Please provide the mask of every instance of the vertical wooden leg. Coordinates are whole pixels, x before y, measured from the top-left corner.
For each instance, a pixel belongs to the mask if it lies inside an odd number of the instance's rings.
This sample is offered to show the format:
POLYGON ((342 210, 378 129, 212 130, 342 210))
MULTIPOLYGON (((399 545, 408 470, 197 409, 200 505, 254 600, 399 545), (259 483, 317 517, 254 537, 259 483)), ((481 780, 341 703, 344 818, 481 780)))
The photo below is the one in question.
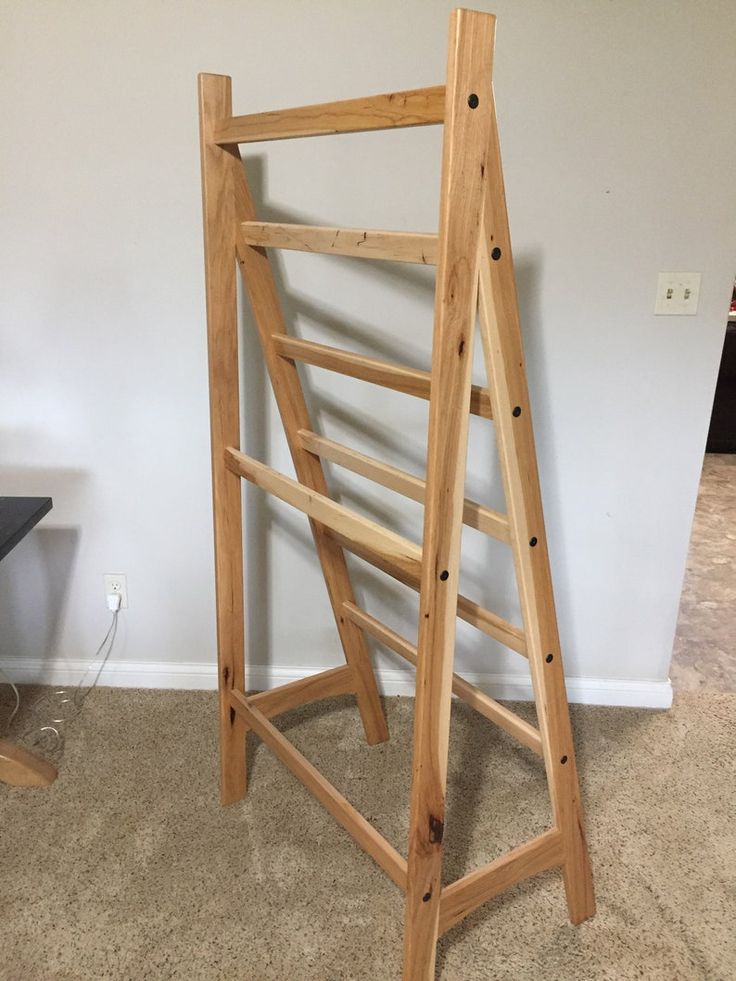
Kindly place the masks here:
MULTIPOLYGON (((237 248, 244 287, 249 299, 275 397, 289 445, 298 480, 311 489, 330 496, 320 458, 304 449, 298 435, 300 429, 312 430, 312 425, 295 363, 279 356, 273 342, 273 336, 286 334, 286 329, 269 258, 265 250, 239 242, 237 248)), ((339 545, 325 533, 319 522, 310 521, 311 529, 346 660, 353 670, 358 706, 369 745, 379 743, 388 739, 388 731, 367 646, 362 633, 344 616, 343 603, 355 601, 344 553, 339 545)), ((237 221, 255 220, 256 213, 243 168, 238 157, 238 164, 232 171, 237 221)))
POLYGON ((477 253, 481 226, 490 112, 490 83, 495 17, 459 9, 452 14, 447 79, 438 262, 434 327, 418 647, 418 660, 403 970, 405 981, 429 981, 434 977, 439 911, 451 696, 470 391, 470 377, 477 302, 477 253))
POLYGON ((524 362, 497 130, 494 112, 488 166, 488 185, 484 222, 484 243, 480 266, 480 326, 504 483, 527 648, 554 819, 562 834, 565 858, 563 872, 570 919, 576 924, 595 914, 592 878, 586 842, 554 602, 524 362))
POLYGON ((204 74, 199 76, 200 137, 201 143, 210 392, 211 439, 216 580, 221 798, 223 805, 243 799, 246 791, 245 722, 231 709, 229 694, 232 689, 245 691, 244 650, 244 602, 241 487, 240 478, 225 468, 225 447, 240 445, 235 234, 235 218, 231 173, 235 153, 239 159, 238 147, 218 147, 210 140, 215 122, 232 115, 230 77, 204 74))

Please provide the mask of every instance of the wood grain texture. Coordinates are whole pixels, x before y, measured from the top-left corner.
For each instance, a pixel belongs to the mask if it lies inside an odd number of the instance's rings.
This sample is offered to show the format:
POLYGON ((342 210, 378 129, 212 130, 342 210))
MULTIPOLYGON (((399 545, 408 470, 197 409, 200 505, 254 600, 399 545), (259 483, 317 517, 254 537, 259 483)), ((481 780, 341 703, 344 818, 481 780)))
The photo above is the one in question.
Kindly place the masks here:
POLYGON ((0 783, 18 787, 46 787, 53 783, 57 776, 57 770, 49 763, 23 747, 6 740, 0 740, 0 783))
POLYGON ((392 93, 227 118, 218 122, 215 127, 214 141, 222 144, 255 142, 273 140, 436 124, 444 122, 445 86, 435 86, 392 93))
POLYGON ((251 705, 246 697, 234 691, 230 696, 238 705, 238 711, 247 724, 288 768, 352 836, 363 849, 379 864, 402 890, 406 888, 406 861, 320 772, 268 721, 264 715, 251 705))
MULTIPOLYGON (((426 400, 430 399, 431 373, 370 357, 311 341, 279 335, 273 338, 276 349, 282 357, 329 370, 373 384, 426 400)), ((487 389, 477 386, 471 386, 469 409, 471 413, 488 419, 492 418, 490 396, 487 389)))
POLYGON ((226 804, 241 800, 246 792, 245 731, 242 721, 231 714, 229 692, 234 688, 245 691, 244 648, 245 642, 241 494, 240 480, 225 468, 224 451, 226 446, 240 444, 235 232, 236 224, 230 176, 234 160, 240 158, 236 147, 217 147, 211 140, 215 121, 231 113, 231 82, 227 76, 199 75, 199 99, 208 344, 217 621, 221 799, 226 804))
POLYGON ((562 864, 563 860, 562 837, 558 829, 553 829, 521 845, 487 865, 470 873, 444 888, 441 895, 439 933, 445 933, 481 905, 516 883, 562 864))
POLYGON ((436 265, 437 239, 436 234, 355 229, 251 221, 241 223, 242 240, 252 246, 337 255, 349 257, 430 265, 436 265))
POLYGON ((563 872, 570 919, 576 924, 593 915, 595 908, 591 869, 587 849, 558 632, 522 344, 497 129, 494 114, 488 162, 489 177, 484 222, 484 260, 480 265, 480 329, 496 424, 496 431, 504 483, 517 579, 554 820, 562 834, 565 857, 563 872))
MULTIPOLYGON (((469 683, 456 673, 452 675, 452 692, 490 721, 496 724, 537 754, 542 755, 542 745, 539 731, 477 687, 469 683)), ((344 604, 345 613, 358 626, 387 647, 416 667, 417 663, 417 652, 415 646, 364 610, 352 604, 344 604)))
MULTIPOLYGON (((424 502, 426 482, 407 472, 347 447, 335 441, 311 432, 302 430, 298 435, 304 448, 320 457, 420 503, 424 502)), ((472 500, 465 499, 463 506, 463 523, 501 541, 509 542, 508 522, 504 516, 472 500)))
MULTIPOLYGON (((296 365, 278 356, 273 339, 287 333, 268 254, 263 250, 244 244, 238 228, 236 245, 244 288, 249 301, 274 394, 299 482, 321 494, 329 496, 321 461, 303 449, 296 434, 298 430, 312 428, 296 365)), ((346 660, 355 671, 358 707, 369 745, 388 739, 388 731, 367 647, 361 633, 342 616, 342 603, 353 600, 354 596, 344 555, 338 544, 328 537, 324 528, 312 520, 310 524, 315 546, 346 660)), ((238 222, 256 219, 255 210, 243 167, 239 164, 232 177, 238 222)))
POLYGON ((228 468, 283 501, 293 506, 324 526, 355 542, 358 547, 374 553, 383 561, 393 564, 406 575, 417 577, 421 566, 421 548, 407 539, 360 515, 350 509, 282 474, 270 467, 229 447, 226 455, 228 468))
MULTIPOLYGON (((343 694, 355 694, 356 686, 353 669, 346 664, 247 697, 249 704, 260 711, 267 719, 314 701, 343 694)), ((231 700, 231 705, 237 709, 241 700, 231 700)))
MULTIPOLYGON (((457 616, 522 656, 526 656, 526 644, 523 631, 479 604, 460 594, 457 598, 457 616)), ((420 586, 420 576, 411 572, 409 568, 402 566, 395 562, 384 552, 380 552, 367 546, 355 539, 328 528, 326 533, 337 541, 341 547, 363 559, 409 587, 418 591, 420 586)))
POLYGON ((419 623, 417 678, 403 970, 404 981, 429 981, 433 978, 439 917, 449 729, 455 635, 472 349, 477 305, 477 266, 491 113, 490 88, 495 20, 494 16, 461 9, 451 15, 440 206, 439 245, 432 361, 432 372, 419 623))

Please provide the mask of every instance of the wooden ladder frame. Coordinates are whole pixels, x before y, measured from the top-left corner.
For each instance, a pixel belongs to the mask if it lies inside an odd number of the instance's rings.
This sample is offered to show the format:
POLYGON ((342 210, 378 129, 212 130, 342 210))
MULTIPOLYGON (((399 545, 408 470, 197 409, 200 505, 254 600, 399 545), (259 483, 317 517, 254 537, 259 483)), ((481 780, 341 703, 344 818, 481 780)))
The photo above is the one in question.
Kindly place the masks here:
POLYGON ((246 792, 245 734, 252 729, 377 862, 406 894, 404 979, 427 981, 434 976, 436 939, 487 900, 517 882, 552 867, 562 869, 570 919, 577 924, 594 914, 594 901, 554 605, 523 356, 491 78, 495 20, 490 14, 458 9, 451 14, 447 85, 282 111, 233 117, 230 77, 207 74, 199 76, 216 568, 222 802, 242 800, 246 792), (240 157, 240 143, 444 123, 439 233, 435 235, 291 225, 258 221, 240 157), (345 665, 250 697, 245 695, 241 477, 307 514, 345 656, 345 665), (431 374, 288 336, 266 248, 280 248, 437 265, 431 374), (404 858, 268 720, 307 701, 354 692, 369 744, 389 738, 364 634, 370 635, 416 666, 417 678, 408 860, 404 858), (553 827, 493 862, 443 887, 441 876, 451 696, 453 692, 543 758, 552 804, 553 827), (299 361, 430 400, 426 481, 314 433, 296 368, 299 361), (294 480, 241 453, 236 278, 239 264, 298 479, 294 480), (456 614, 529 660, 538 720, 536 728, 453 673, 456 614), (520 594, 523 630, 458 594, 460 543, 463 522, 511 545, 520 594), (425 505, 422 547, 331 500, 321 461, 325 459, 425 505), (416 647, 356 605, 343 550, 351 551, 420 593, 418 643, 416 647), (463 497, 469 412, 495 421, 508 513, 504 516, 463 497), (477 313, 489 388, 472 387, 470 375, 477 313))

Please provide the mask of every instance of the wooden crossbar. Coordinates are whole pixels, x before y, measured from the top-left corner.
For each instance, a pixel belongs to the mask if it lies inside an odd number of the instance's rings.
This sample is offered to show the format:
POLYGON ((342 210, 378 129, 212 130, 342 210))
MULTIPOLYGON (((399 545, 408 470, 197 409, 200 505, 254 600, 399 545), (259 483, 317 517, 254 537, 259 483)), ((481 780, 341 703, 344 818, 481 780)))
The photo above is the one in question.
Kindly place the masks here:
MULTIPOLYGON (((455 694, 482 715, 496 724, 537 754, 542 755, 542 743, 539 731, 531 725, 478 688, 454 673, 452 677, 452 689, 455 694)), ((417 663, 417 651, 415 646, 390 628, 353 603, 345 603, 343 609, 352 622, 416 667, 417 663)))
MULTIPOLYGON (((423 503, 426 489, 425 481, 405 471, 382 462, 325 437, 306 430, 300 430, 298 435, 302 445, 309 452, 373 481, 419 503, 423 503)), ((464 499, 463 523, 503 542, 509 542, 509 529, 506 517, 472 500, 464 499)))
MULTIPOLYGON (((225 454, 228 469, 296 508, 324 526, 328 534, 343 547, 415 589, 419 588, 421 572, 421 547, 329 498, 310 489, 232 447, 227 447, 225 454)), ((523 631, 466 597, 459 594, 457 601, 457 615, 464 620, 522 655, 526 655, 526 643, 523 631)))
MULTIPOLYGON (((461 594, 458 594, 456 613, 464 621, 523 656, 527 657, 527 647, 524 631, 484 607, 461 594)), ((398 563, 393 562, 386 554, 361 543, 332 529, 328 529, 326 533, 342 547, 380 569, 400 582, 416 591, 420 591, 420 579, 400 567, 398 563)))
POLYGON ((418 576, 421 565, 421 550, 419 546, 324 496, 308 488, 268 466, 232 448, 226 449, 227 465, 231 470, 314 519, 333 531, 349 537, 356 545, 376 553, 382 560, 396 566, 405 575, 418 576))
MULTIPOLYGON (((373 384, 426 400, 430 398, 431 374, 421 370, 373 358, 315 342, 280 334, 273 336, 273 343, 276 350, 282 357, 329 370, 373 384)), ((469 412, 487 419, 492 419, 490 396, 488 389, 473 385, 471 389, 469 412)))
POLYGON ((399 853, 360 813, 283 735, 241 692, 232 691, 230 695, 232 705, 244 721, 349 833, 364 850, 379 864, 402 890, 406 890, 407 862, 399 853))
POLYGON ((310 702, 338 695, 356 693, 355 673, 351 665, 345 664, 247 697, 249 704, 260 711, 267 719, 310 702))
POLYGON ((393 261, 429 265, 437 265, 437 234, 417 233, 326 227, 268 222, 248 221, 240 225, 243 243, 251 246, 283 249, 386 261, 393 261))
POLYGON ((481 905, 516 883, 550 869, 561 866, 564 860, 562 836, 559 830, 553 829, 521 845, 487 865, 472 872, 442 889, 440 901, 439 934, 445 933, 481 905))
POLYGON ((235 144, 395 128, 438 124, 444 122, 445 86, 441 85, 367 97, 232 117, 218 121, 214 127, 214 142, 220 145, 235 144))

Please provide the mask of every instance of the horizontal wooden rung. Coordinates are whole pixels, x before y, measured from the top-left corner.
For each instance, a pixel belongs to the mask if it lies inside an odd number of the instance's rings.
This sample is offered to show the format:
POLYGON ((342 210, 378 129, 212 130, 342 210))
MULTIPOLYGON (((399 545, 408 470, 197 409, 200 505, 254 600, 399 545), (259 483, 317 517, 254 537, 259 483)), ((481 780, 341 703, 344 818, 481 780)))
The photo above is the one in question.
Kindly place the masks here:
MULTIPOLYGON (((542 755, 541 735, 537 729, 475 686, 467 682, 457 674, 453 674, 452 689, 457 696, 485 717, 496 724, 537 754, 542 755)), ((417 666, 417 648, 390 628, 351 602, 346 602, 342 605, 346 615, 357 626, 413 665, 417 666)))
POLYGON ((436 124, 444 122, 445 86, 435 86, 373 96, 233 117, 218 122, 214 128, 214 142, 221 145, 264 141, 436 124))
POLYGON ((562 837, 560 830, 552 829, 525 843, 478 870, 472 872, 441 890, 439 929, 440 934, 449 930, 482 904, 516 883, 545 871, 562 865, 564 859, 562 837))
POLYGON ((414 543, 326 497, 233 448, 227 448, 225 452, 226 464, 229 469, 301 511, 330 530, 345 536, 355 543, 357 547, 368 549, 380 556, 381 560, 396 566, 405 575, 419 577, 421 564, 421 548, 414 543))
MULTIPOLYGON (((424 371, 350 352, 330 346, 281 334, 273 334, 272 340, 277 353, 283 357, 329 370, 426 400, 430 399, 431 373, 424 371)), ((469 412, 488 419, 492 418, 490 396, 487 389, 472 385, 469 412)))
MULTIPOLYGON (((268 690, 247 697, 248 704, 257 709, 268 719, 310 702, 337 695, 355 693, 356 687, 353 669, 347 664, 268 690)), ((231 704, 237 710, 241 704, 241 700, 231 698, 231 704)))
POLYGON ((418 233, 340 228, 253 221, 240 223, 241 241, 247 245, 259 247, 275 248, 379 260, 405 262, 429 265, 437 265, 438 236, 433 233, 418 233))
POLYGON ((286 738, 245 696, 238 692, 231 692, 231 699, 247 724, 288 768, 351 835, 356 841, 388 874, 402 890, 406 890, 407 864, 404 858, 286 738))
MULTIPOLYGON (((232 471, 301 511, 324 527, 326 533, 345 548, 412 588, 418 589, 421 575, 421 550, 420 546, 323 495, 316 492, 232 447, 225 449, 225 465, 232 471)), ((469 623, 522 655, 527 656, 526 641, 523 631, 466 597, 459 595, 457 602, 457 615, 469 623)))
MULTIPOLYGON (((457 616, 519 654, 527 657, 527 646, 524 632, 499 616, 466 597, 458 594, 457 605, 457 616)), ((325 532, 345 549, 360 557, 418 592, 420 585, 419 575, 403 569, 388 556, 330 528, 325 532)))
MULTIPOLYGON (((303 448, 316 455, 420 503, 424 502, 426 487, 425 481, 409 473, 354 450, 332 440, 307 430, 299 430, 298 436, 303 448)), ((474 501, 465 499, 463 511, 463 521, 467 526, 475 528, 494 538, 505 542, 509 542, 509 526, 506 517, 474 501)))

